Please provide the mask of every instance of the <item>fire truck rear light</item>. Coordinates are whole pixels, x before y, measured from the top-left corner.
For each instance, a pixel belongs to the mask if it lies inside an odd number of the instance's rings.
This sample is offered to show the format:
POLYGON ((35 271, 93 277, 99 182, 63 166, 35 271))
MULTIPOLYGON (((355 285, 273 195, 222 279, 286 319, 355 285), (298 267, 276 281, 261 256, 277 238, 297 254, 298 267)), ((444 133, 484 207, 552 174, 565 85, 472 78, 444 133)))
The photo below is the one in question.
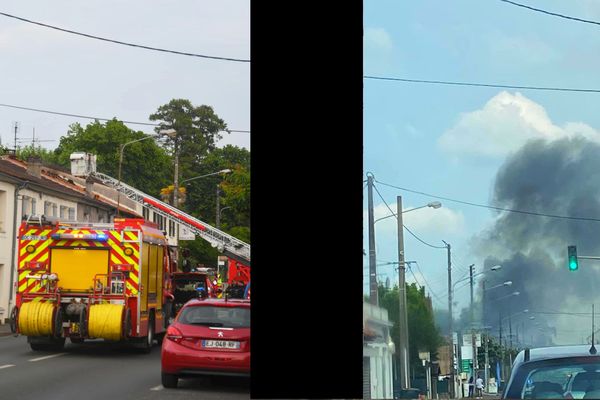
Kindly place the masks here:
POLYGON ((119 271, 128 272, 133 270, 133 265, 129 264, 116 264, 112 266, 112 270, 115 271, 119 271))
POLYGON ((84 234, 80 234, 56 233, 51 235, 52 239, 57 240, 74 239, 89 240, 102 242, 106 242, 108 239, 108 235, 102 233, 84 234))
POLYGON ((183 340, 183 335, 181 331, 176 328, 172 326, 170 326, 167 330, 166 334, 166 338, 174 342, 179 343, 183 340))

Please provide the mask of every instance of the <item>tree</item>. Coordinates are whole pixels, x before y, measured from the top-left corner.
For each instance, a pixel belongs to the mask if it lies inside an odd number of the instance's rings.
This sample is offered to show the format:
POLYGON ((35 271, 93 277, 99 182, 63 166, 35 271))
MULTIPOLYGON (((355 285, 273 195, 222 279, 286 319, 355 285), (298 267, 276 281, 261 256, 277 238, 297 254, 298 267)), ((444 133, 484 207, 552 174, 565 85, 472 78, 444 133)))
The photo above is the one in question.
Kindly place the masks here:
POLYGON ((33 157, 38 158, 46 164, 58 164, 58 161, 55 152, 41 147, 36 147, 33 145, 27 145, 18 149, 16 154, 17 158, 21 160, 26 162, 33 157))
POLYGON ((173 99, 167 104, 160 106, 157 111, 148 117, 153 121, 160 121, 156 131, 167 129, 172 129, 176 130, 176 135, 166 140, 165 146, 172 155, 176 150, 179 155, 180 170, 193 170, 193 166, 202 163, 207 154, 216 148, 216 141, 222 138, 220 132, 227 131, 227 125, 214 111, 212 107, 205 105, 195 106, 187 99, 173 99))
MULTIPOLYGON (((59 145, 54 152, 57 163, 66 167, 70 166, 70 154, 74 152, 89 152, 97 155, 97 170, 118 179, 120 145, 130 141, 143 138, 147 135, 140 131, 131 130, 120 121, 114 119, 103 124, 98 121, 89 124, 84 128, 78 123, 72 124, 66 136, 61 137, 59 145)), ((152 195, 158 195, 161 188, 167 185, 171 180, 171 161, 165 150, 158 145, 151 139, 130 144, 125 148, 122 166, 122 181, 152 195)))
MULTIPOLYGON (((430 308, 423 288, 419 288, 414 284, 406 285, 407 294, 409 343, 410 361, 411 367, 421 371, 423 370, 422 364, 419 358, 419 351, 426 351, 430 352, 431 360, 436 360, 437 356, 437 350, 442 342, 439 332, 435 324, 432 310, 430 308)), ((380 306, 388 310, 388 315, 390 319, 394 324, 391 330, 391 335, 396 345, 397 352, 400 348, 399 345, 400 341, 398 319, 399 321, 399 296, 398 285, 391 289, 387 289, 384 285, 379 285, 379 302, 380 306)))

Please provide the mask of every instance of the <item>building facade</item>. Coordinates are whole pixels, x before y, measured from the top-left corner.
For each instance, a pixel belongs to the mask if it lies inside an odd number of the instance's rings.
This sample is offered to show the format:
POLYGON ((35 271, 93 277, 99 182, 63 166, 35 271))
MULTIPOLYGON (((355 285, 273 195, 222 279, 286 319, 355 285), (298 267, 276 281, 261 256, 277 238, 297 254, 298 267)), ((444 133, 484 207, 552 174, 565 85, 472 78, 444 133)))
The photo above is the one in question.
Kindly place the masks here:
POLYGON ((393 383, 394 379, 392 358, 395 351, 395 347, 390 335, 390 328, 394 325, 388 320, 388 310, 373 305, 363 301, 363 399, 393 399, 393 383))

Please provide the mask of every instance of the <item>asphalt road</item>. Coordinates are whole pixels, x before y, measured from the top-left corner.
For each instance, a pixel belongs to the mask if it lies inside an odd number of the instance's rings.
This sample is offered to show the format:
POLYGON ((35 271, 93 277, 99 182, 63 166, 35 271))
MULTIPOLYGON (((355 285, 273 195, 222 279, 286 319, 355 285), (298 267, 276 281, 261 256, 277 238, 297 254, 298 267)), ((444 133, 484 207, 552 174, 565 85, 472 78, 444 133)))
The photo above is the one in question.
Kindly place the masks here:
POLYGON ((179 399, 250 399, 250 380, 241 378, 223 378, 217 379, 204 377, 180 380, 177 389, 167 389, 162 387, 160 379, 160 346, 156 345, 150 354, 143 354, 135 350, 101 341, 78 344, 71 344, 68 338, 63 352, 35 352, 30 349, 25 337, 0 336, 0 399, 35 399, 54 400, 73 399, 96 400, 179 399))

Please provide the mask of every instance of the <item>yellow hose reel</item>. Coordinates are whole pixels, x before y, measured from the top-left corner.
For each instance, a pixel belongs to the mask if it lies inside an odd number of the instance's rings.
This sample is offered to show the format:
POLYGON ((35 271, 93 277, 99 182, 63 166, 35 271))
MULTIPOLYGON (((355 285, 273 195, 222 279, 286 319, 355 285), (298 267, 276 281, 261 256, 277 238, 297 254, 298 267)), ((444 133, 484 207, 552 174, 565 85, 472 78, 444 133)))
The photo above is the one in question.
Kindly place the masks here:
POLYGON ((19 311, 18 320, 18 325, 19 331, 22 335, 31 336, 48 336, 53 334, 53 323, 56 307, 56 303, 33 301, 24 303, 23 303, 19 311))
POLYGON ((124 305, 114 304, 97 304, 91 306, 89 311, 88 336, 92 338, 102 338, 106 340, 112 340, 117 341, 121 339, 122 335, 122 322, 124 309, 124 305))

